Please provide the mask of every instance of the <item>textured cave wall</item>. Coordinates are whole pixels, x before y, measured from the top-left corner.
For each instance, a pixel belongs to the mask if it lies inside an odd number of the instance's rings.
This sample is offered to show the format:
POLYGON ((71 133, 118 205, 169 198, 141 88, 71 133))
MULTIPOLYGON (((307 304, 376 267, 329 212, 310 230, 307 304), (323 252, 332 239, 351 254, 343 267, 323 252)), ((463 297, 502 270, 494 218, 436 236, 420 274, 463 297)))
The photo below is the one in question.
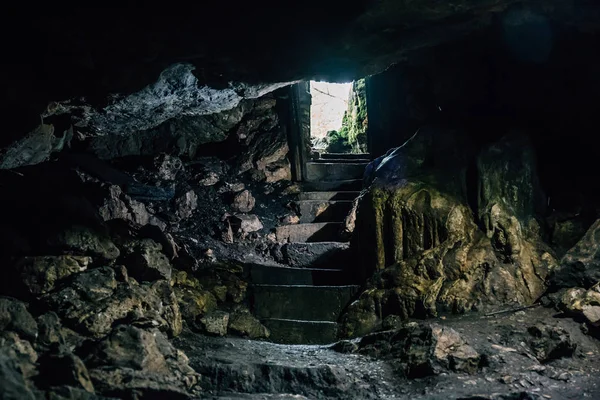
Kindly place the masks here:
POLYGON ((581 214, 588 227, 593 221, 597 202, 598 184, 595 175, 595 150, 600 143, 596 135, 591 133, 598 124, 594 99, 600 91, 600 78, 596 71, 600 65, 600 38, 597 33, 583 31, 530 16, 524 17, 520 25, 509 25, 515 18, 510 12, 498 15, 491 28, 460 40, 418 52, 407 61, 369 79, 369 128, 375 156, 383 155, 389 148, 399 146, 409 139, 419 127, 431 123, 440 123, 464 129, 475 145, 483 145, 499 139, 514 127, 529 135, 537 154, 541 184, 549 198, 550 211, 554 209, 569 214, 581 214))
POLYGON ((569 282, 586 282, 587 289, 596 270, 594 251, 581 251, 594 235, 599 204, 594 153, 600 142, 593 132, 598 123, 593 100, 600 91, 596 72, 600 63, 599 35, 556 23, 518 9, 497 15, 491 26, 476 35, 416 52, 407 61, 369 78, 369 126, 374 156, 380 156, 366 170, 367 187, 359 202, 352 245, 361 261, 354 264, 356 276, 366 279, 365 290, 342 319, 346 335, 365 334, 388 316, 427 317, 441 310, 460 311, 506 303, 530 304, 546 292, 555 268, 563 287, 569 282))

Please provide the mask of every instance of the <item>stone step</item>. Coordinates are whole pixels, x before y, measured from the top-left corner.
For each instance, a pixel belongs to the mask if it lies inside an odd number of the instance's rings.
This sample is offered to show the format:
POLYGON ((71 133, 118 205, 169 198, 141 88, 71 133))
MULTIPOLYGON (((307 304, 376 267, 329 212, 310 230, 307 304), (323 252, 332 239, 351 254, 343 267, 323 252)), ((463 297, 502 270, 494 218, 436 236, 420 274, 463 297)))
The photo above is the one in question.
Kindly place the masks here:
POLYGON ((342 286, 316 286, 294 285, 252 285, 251 302, 254 315, 261 320, 269 318, 316 321, 328 321, 335 322, 343 310, 358 292, 359 286, 354 285, 342 286))
POLYGON ((347 200, 335 201, 309 200, 297 201, 300 212, 300 223, 323 222, 340 222, 344 220, 352 208, 352 201, 347 200))
POLYGON ((295 268, 254 264, 256 265, 245 265, 246 272, 249 280, 254 284, 279 285, 340 285, 346 283, 347 277, 342 269, 295 268))
POLYGON ((269 329, 271 334, 269 340, 276 343, 285 344, 329 344, 337 341, 338 328, 338 324, 334 322, 322 321, 310 321, 282 319, 264 319, 260 321, 269 329))
POLYGON ((282 262, 292 267, 303 268, 316 268, 323 269, 327 268, 340 269, 344 269, 348 265, 349 259, 349 243, 333 242, 320 242, 316 243, 287 243, 281 247, 281 252, 282 262))
POLYGON ((321 159, 344 159, 348 160, 361 159, 366 159, 370 160, 372 156, 368 153, 321 153, 320 156, 321 159))
POLYGON ((351 201, 358 197, 361 191, 327 191, 323 192, 317 191, 312 192, 303 192, 299 194, 299 201, 308 200, 321 200, 330 201, 349 200, 351 201))
POLYGON ((320 191, 324 192, 329 191, 358 191, 362 190, 363 183, 362 179, 352 179, 348 180, 328 181, 302 182, 302 191, 320 191))
POLYGON ((278 242, 293 242, 297 243, 314 242, 321 242, 342 241, 340 233, 342 226, 341 222, 326 222, 324 223, 306 223, 291 225, 287 225, 276 227, 276 237, 278 242))
POLYGON ((312 162, 319 163, 364 163, 368 164, 371 160, 369 159, 365 159, 359 158, 355 159, 335 158, 331 158, 327 159, 313 159, 312 162))
POLYGON ((306 181, 334 181, 343 180, 362 179, 367 163, 354 163, 350 162, 346 163, 330 163, 308 162, 306 165, 306 181))

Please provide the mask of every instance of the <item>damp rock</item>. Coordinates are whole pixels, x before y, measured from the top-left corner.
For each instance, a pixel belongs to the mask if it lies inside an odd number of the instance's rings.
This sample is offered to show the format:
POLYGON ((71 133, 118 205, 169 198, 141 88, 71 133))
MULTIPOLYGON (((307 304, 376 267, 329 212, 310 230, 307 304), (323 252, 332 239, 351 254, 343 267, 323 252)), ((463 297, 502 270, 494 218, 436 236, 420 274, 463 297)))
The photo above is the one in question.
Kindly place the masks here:
POLYGON ((0 332, 10 331, 14 332, 25 339, 34 340, 38 333, 38 327, 36 321, 27 309, 26 304, 15 299, 9 298, 0 298, 0 332))
POLYGON ((229 218, 231 225, 235 232, 239 232, 245 234, 258 231, 263 229, 263 225, 257 215, 249 214, 240 214, 238 213, 233 216, 229 218))
POLYGON ((227 312, 219 311, 214 311, 204 316, 200 321, 204 331, 208 333, 213 335, 224 336, 227 334, 229 319, 229 315, 227 312))
POLYGON ((124 252, 124 264, 128 266, 128 273, 139 281, 151 281, 163 279, 171 279, 172 266, 167 256, 162 251, 162 245, 150 239, 142 239, 128 243, 124 252))
POLYGON ((454 329, 437 324, 424 324, 410 323, 400 329, 367 335, 359 343, 359 352, 380 359, 389 360, 397 371, 409 378, 420 378, 441 373, 447 371, 474 373, 480 368, 481 360, 480 354, 464 340, 460 334, 454 329))
POLYGON ((86 271, 77 275, 70 283, 60 290, 41 297, 43 304, 57 313, 64 325, 78 333, 96 338, 100 338, 106 335, 116 321, 125 321, 142 326, 151 326, 162 330, 173 336, 179 335, 182 328, 181 316, 177 301, 168 281, 163 280, 145 284, 138 284, 133 278, 126 282, 119 282, 114 269, 109 267, 103 267, 86 271))
POLYGON ((175 209, 176 215, 180 218, 187 218, 191 217, 194 211, 198 206, 198 197, 196 193, 192 190, 191 190, 186 192, 186 193, 175 199, 175 209))
POLYGON ((63 230, 54 237, 49 240, 49 247, 77 254, 87 255, 107 260, 112 260, 118 258, 120 254, 119 249, 112 241, 109 236, 104 233, 94 231, 88 227, 77 225, 63 230))
POLYGON ((540 324, 526 328, 531 337, 529 344, 532 351, 535 356, 540 362, 545 363, 560 358, 573 356, 576 349, 577 345, 571 338, 568 332, 562 328, 558 327, 553 327, 540 324))
POLYGON ((47 293, 54 289, 61 281, 74 274, 85 271, 92 262, 91 257, 81 256, 61 255, 63 256, 51 256, 23 257, 16 261, 12 268, 21 286, 25 287, 28 292, 33 295, 39 295, 47 293))
POLYGON ((559 288, 580 287, 585 288, 589 288, 600 281, 600 220, 597 220, 588 230, 582 238, 565 255, 560 261, 559 266, 554 270, 551 278, 553 285, 559 288))
POLYGON ((170 181, 175 180, 179 172, 183 169, 183 165, 182 161, 178 157, 164 154, 155 158, 154 163, 155 167, 157 171, 157 174, 160 179, 170 181))
POLYGON ((189 361, 184 353, 173 347, 161 332, 154 330, 144 330, 132 326, 120 325, 113 330, 106 338, 99 342, 90 354, 85 358, 85 362, 89 369, 93 383, 100 392, 107 392, 124 395, 133 391, 143 394, 167 398, 188 397, 187 391, 193 388, 198 382, 198 376, 189 365, 189 361))
POLYGON ((234 334, 250 338, 250 339, 267 338, 270 336, 269 330, 247 310, 241 310, 235 312, 230 315, 229 324, 229 331, 234 334))
POLYGON ((108 193, 99 209, 99 214, 104 221, 109 221, 119 219, 130 221, 138 225, 144 226, 149 224, 157 226, 165 230, 166 224, 151 213, 148 210, 144 204, 126 195, 118 185, 113 185, 108 188, 108 193))
POLYGON ((255 205, 255 199, 249 190, 243 190, 235 195, 231 205, 234 211, 244 213, 251 212, 255 205))

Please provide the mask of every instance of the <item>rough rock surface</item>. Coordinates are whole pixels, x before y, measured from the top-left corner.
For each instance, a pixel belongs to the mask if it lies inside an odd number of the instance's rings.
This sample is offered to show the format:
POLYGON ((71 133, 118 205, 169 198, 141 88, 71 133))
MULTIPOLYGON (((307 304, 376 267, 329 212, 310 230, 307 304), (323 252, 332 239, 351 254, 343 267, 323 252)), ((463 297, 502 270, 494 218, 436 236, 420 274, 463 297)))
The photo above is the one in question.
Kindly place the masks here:
POLYGON ((552 284, 558 288, 571 287, 580 287, 589 288, 600 281, 600 219, 592 225, 581 239, 574 247, 570 249, 560 261, 559 265, 554 271, 552 278, 552 284))
POLYGON ((377 358, 392 359, 395 370, 409 378, 417 378, 440 373, 447 370, 475 373, 481 366, 481 357, 475 349, 467 344, 456 330, 435 324, 427 325, 420 325, 412 323, 398 330, 381 332, 369 335, 362 338, 358 345, 358 352, 377 358))
POLYGON ((191 217, 194 211, 198 205, 198 197, 194 191, 190 190, 179 197, 175 199, 176 214, 180 218, 187 218, 191 217))
POLYGON ((158 178, 163 179, 161 180, 171 181, 175 180, 178 174, 183 168, 183 164, 180 158, 166 154, 163 154, 155 158, 154 162, 157 173, 158 178))
POLYGON ((593 327, 600 327, 600 287, 596 285, 588 290, 581 288, 577 288, 563 289, 555 293, 550 296, 554 301, 557 308, 578 319, 582 319, 593 327))
POLYGON ((256 215, 240 214, 239 213, 234 215, 231 219, 231 225, 235 232, 239 231, 244 234, 255 232, 263 229, 263 225, 260 220, 256 215))
POLYGON ((241 310, 235 312, 230 315, 228 329, 232 332, 252 339, 267 338, 270 336, 269 330, 247 310, 241 310))
POLYGON ((533 155, 526 140, 506 138, 483 151, 478 158, 478 180, 477 184, 479 196, 473 213, 468 202, 466 173, 469 147, 459 132, 446 131, 440 135, 439 128, 430 127, 422 129, 405 144, 372 163, 371 186, 361 198, 352 245, 362 258, 361 266, 374 269, 356 271, 362 276, 375 272, 365 291, 342 318, 345 335, 362 335, 370 331, 387 315, 396 314, 404 318, 434 316, 440 307, 460 313, 481 306, 508 303, 533 304, 546 290, 546 277, 555 264, 553 254, 541 241, 535 216, 540 196, 533 155), (478 220, 482 222, 483 232, 477 225, 478 220))
POLYGON ((164 228, 166 224, 157 218, 149 212, 144 204, 131 198, 125 194, 119 186, 114 185, 109 188, 109 194, 100 208, 99 212, 104 221, 108 221, 116 219, 121 219, 133 222, 140 225, 152 224, 164 228))
POLYGON ((28 311, 25 303, 9 298, 0 298, 0 331, 12 331, 27 339, 35 339, 38 333, 38 329, 36 321, 28 311))
POLYGON ((255 205, 255 199, 249 190, 243 190, 235 195, 232 203, 232 207, 235 211, 245 213, 252 211, 255 205))
POLYGON ((119 326, 106 338, 99 343, 86 359, 86 363, 90 368, 90 374, 95 385, 104 393, 109 393, 115 395, 121 395, 132 391, 140 393, 144 396, 170 396, 170 398, 188 398, 187 390, 193 389, 197 382, 198 377, 194 370, 188 366, 188 359, 183 353, 172 346, 161 332, 144 330, 130 326, 119 326))
MULTIPOLYGON (((74 274, 85 271, 92 260, 89 256, 76 256, 62 255, 64 256, 24 257, 17 261, 13 267, 15 274, 19 277, 15 280, 22 283, 27 289, 30 294, 39 295, 50 292, 59 283, 64 279, 74 274)), ((11 284, 14 282, 10 278, 11 284)))
POLYGON ((221 311, 216 311, 206 315, 200 320, 205 332, 215 335, 224 336, 227 334, 228 328, 229 318, 229 314, 225 312, 221 311))
POLYGON ((118 282, 115 270, 109 267, 102 267, 83 272, 76 276, 74 280, 59 291, 44 296, 43 300, 47 307, 56 311, 67 326, 80 333, 98 338, 102 337, 109 333, 114 323, 127 319, 131 323, 146 326, 157 327, 167 332, 171 335, 176 335, 182 330, 181 317, 175 297, 167 281, 158 281, 151 284, 139 284, 130 278, 125 282, 118 282))
POLYGON ((335 352, 328 346, 290 346, 233 338, 208 337, 185 331, 175 342, 190 357, 190 365, 202 375, 202 388, 215 397, 229 399, 312 398, 337 399, 358 398, 365 399, 440 400, 449 399, 498 400, 502 399, 595 398, 600 391, 596 378, 600 348, 595 340, 584 334, 577 323, 567 318, 552 320, 553 310, 538 308, 519 312, 486 316, 482 314, 451 315, 430 322, 406 323, 395 330, 373 334, 360 341, 344 341, 345 352, 335 352), (573 352, 559 353, 557 358, 537 359, 539 349, 553 349, 562 341, 577 345, 573 352))
POLYGON ((55 237, 49 239, 49 246, 53 248, 94 257, 98 257, 107 260, 117 259, 120 253, 119 250, 106 233, 96 232, 87 227, 74 225, 67 228, 58 233, 55 237))
POLYGON ((152 281, 162 279, 171 280, 172 265, 166 255, 162 251, 162 245, 150 239, 141 239, 127 244, 123 260, 124 264, 127 265, 129 274, 139 281, 152 281))

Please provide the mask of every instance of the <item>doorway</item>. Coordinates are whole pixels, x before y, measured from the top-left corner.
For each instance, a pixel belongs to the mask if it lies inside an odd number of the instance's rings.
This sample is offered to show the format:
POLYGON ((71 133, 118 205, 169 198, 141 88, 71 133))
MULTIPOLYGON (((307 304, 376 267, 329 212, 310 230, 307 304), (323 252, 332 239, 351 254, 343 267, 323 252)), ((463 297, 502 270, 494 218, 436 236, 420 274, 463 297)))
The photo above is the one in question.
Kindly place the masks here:
POLYGON ((318 159, 332 155, 351 154, 367 155, 368 151, 367 146, 368 123, 366 83, 364 78, 353 82, 345 83, 334 83, 314 81, 309 81, 309 90, 311 98, 310 113, 310 137, 311 159, 318 159))

